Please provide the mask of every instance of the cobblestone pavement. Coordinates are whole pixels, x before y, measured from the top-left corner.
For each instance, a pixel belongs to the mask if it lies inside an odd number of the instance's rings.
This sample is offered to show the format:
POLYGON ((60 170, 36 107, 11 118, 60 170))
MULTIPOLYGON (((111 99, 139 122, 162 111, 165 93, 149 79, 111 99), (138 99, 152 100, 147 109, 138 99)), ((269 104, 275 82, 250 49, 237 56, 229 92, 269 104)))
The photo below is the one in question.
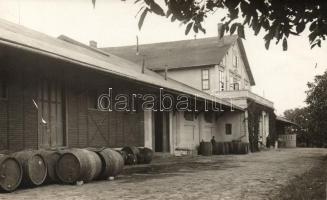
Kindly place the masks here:
POLYGON ((302 174, 316 165, 327 155, 327 149, 283 149, 281 150, 273 150, 245 155, 236 155, 204 157, 200 156, 184 158, 170 158, 154 162, 152 166, 140 166, 127 170, 135 172, 133 174, 127 173, 119 177, 113 181, 101 181, 85 184, 81 186, 61 185, 54 185, 44 186, 32 189, 22 189, 10 194, 0 194, 0 199, 17 199, 50 200, 55 199, 66 200, 135 199, 177 199, 249 199, 253 200, 258 199, 273 199, 280 189, 286 186, 290 180, 302 174))

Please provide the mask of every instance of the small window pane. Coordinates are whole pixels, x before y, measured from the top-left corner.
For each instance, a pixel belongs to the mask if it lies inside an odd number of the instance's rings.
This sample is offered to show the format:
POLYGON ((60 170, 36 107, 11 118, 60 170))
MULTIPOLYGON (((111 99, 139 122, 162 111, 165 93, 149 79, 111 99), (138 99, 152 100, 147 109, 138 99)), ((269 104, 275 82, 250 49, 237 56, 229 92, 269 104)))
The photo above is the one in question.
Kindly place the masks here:
POLYGON ((209 70, 202 70, 202 79, 209 79, 209 70))
POLYGON ((209 88, 209 81, 207 80, 203 80, 203 88, 204 90, 208 90, 209 88))
POLYGON ((226 124, 225 127, 226 135, 231 135, 232 133, 232 124, 226 124))

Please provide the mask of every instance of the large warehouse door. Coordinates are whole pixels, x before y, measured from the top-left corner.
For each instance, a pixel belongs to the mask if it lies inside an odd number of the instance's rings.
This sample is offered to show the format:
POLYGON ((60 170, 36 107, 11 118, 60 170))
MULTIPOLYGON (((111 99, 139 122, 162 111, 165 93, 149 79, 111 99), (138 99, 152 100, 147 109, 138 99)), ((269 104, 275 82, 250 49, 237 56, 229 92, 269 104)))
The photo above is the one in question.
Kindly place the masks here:
POLYGON ((39 128, 39 147, 44 148, 62 146, 64 145, 64 140, 63 113, 63 89, 61 83, 57 81, 41 80, 39 86, 38 103, 37 107, 39 112, 38 116, 39 128))

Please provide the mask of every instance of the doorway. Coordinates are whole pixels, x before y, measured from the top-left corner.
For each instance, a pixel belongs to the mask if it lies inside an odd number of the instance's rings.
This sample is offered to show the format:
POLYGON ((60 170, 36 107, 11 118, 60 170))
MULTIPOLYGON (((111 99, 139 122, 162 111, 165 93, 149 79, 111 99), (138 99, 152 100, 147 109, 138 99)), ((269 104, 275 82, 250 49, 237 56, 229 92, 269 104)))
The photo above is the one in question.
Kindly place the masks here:
POLYGON ((158 112, 154 112, 154 133, 155 131, 154 138, 155 136, 154 143, 154 147, 155 152, 170 152, 170 147, 169 140, 170 142, 169 131, 169 112, 162 112, 156 111, 158 112))
POLYGON ((39 138, 39 148, 49 148, 53 147, 64 146, 64 119, 63 115, 64 111, 63 88, 61 83, 56 80, 41 80, 39 85, 38 94, 38 103, 37 108, 38 106, 39 138))

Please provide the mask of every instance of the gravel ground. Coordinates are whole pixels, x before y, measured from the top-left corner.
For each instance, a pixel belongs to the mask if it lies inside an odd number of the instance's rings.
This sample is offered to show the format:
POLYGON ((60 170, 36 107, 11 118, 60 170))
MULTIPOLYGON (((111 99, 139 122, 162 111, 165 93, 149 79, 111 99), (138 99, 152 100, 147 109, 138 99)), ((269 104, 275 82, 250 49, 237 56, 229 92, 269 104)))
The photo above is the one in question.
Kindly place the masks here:
POLYGON ((301 175, 320 164, 327 154, 327 149, 299 149, 291 149, 273 150, 245 155, 233 155, 204 157, 200 156, 183 158, 168 158, 155 161, 152 165, 135 167, 126 169, 126 173, 113 181, 101 181, 85 184, 81 186, 59 185, 54 185, 44 186, 32 189, 22 189, 10 194, 0 194, 0 199, 15 199, 52 200, 56 199, 65 200, 136 199, 219 199, 274 199, 281 189, 288 185, 292 179, 301 175))

